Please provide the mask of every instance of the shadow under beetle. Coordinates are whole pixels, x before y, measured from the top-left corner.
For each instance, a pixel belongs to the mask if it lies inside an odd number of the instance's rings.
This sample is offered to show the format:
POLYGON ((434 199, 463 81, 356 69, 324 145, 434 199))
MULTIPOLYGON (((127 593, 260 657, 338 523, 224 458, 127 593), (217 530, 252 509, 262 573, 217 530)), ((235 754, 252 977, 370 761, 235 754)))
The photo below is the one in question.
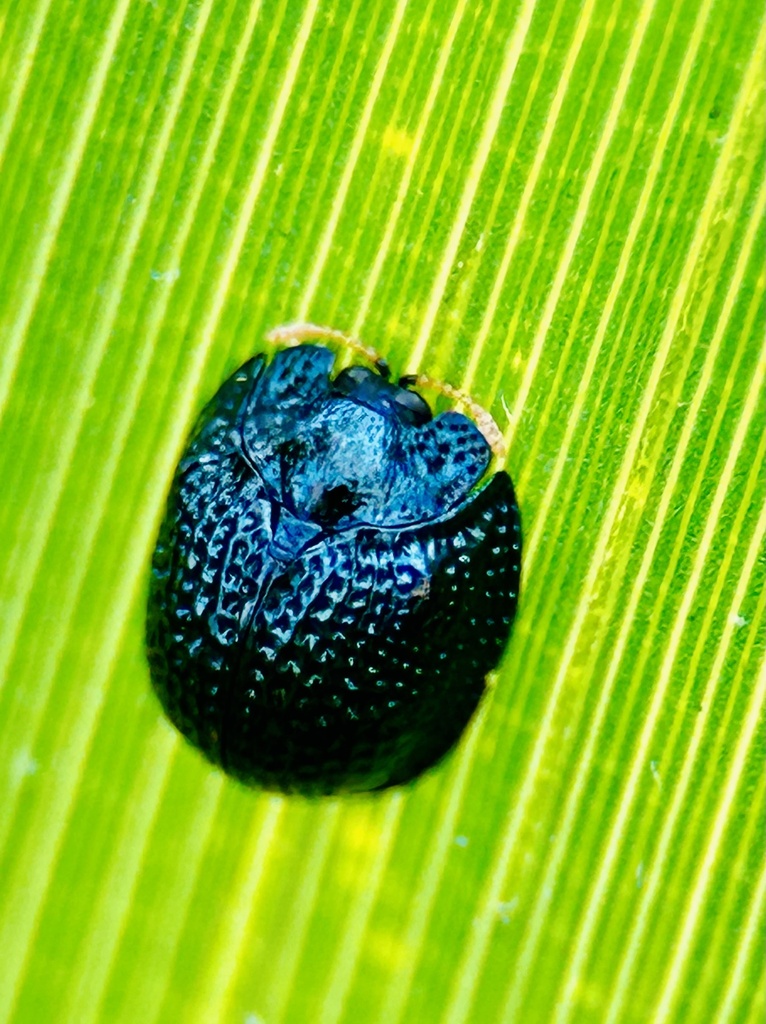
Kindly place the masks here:
POLYGON ((481 700, 487 673, 497 665, 515 614, 520 574, 521 539, 519 514, 510 477, 501 470, 482 483, 491 459, 490 445, 473 421, 453 410, 435 416, 407 378, 392 384, 382 360, 373 369, 355 364, 332 376, 333 353, 320 345, 304 344, 277 352, 270 363, 259 354, 227 380, 201 414, 177 470, 153 558, 147 621, 147 649, 153 685, 171 721, 207 758, 244 783, 278 791, 322 794, 379 789, 410 782, 453 748, 481 700))

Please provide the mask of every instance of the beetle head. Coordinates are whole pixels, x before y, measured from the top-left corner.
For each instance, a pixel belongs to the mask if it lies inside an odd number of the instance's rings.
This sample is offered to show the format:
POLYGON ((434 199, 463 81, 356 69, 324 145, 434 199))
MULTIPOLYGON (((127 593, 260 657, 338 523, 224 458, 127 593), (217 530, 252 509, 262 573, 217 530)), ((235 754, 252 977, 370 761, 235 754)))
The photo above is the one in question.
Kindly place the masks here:
POLYGON ((403 379, 399 385, 392 384, 384 375, 369 368, 357 365, 342 370, 332 383, 332 392, 337 395, 346 397, 384 415, 393 416, 401 422, 410 426, 420 426, 432 420, 431 410, 426 401, 416 392, 412 391, 406 386, 407 378, 403 379))

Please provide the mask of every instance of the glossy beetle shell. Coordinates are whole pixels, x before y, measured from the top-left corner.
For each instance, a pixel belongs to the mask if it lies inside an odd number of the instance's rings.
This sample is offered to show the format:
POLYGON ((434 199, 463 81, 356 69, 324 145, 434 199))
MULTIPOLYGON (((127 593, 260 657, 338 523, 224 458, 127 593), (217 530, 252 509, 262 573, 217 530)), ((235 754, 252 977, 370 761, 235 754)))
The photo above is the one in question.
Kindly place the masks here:
POLYGON ((314 794, 377 789, 408 782, 433 765, 456 743, 481 699, 487 674, 498 662, 515 614, 520 572, 520 517, 509 475, 500 471, 482 485, 490 460, 489 445, 472 421, 453 411, 434 417, 421 397, 360 366, 331 377, 333 353, 313 344, 279 351, 270 364, 259 355, 233 375, 204 409, 177 470, 153 559, 147 623, 147 646, 153 685, 171 721, 213 762, 248 785, 314 794))

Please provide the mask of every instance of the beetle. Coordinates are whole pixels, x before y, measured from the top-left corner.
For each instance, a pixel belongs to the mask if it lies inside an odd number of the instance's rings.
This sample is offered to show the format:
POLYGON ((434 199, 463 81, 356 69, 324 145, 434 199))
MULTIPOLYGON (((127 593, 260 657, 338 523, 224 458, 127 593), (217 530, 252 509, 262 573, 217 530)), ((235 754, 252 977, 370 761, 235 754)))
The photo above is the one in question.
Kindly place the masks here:
POLYGON ((177 469, 153 556, 147 615, 147 650, 152 684, 171 722, 214 764, 247 785, 285 792, 318 795, 383 789, 415 780, 454 747, 482 699, 488 673, 498 664, 515 616, 521 567, 521 520, 510 476, 502 470, 488 476, 491 447, 474 421, 452 409, 435 416, 409 376, 394 384, 385 363, 350 366, 333 375, 334 354, 323 345, 304 343, 249 360, 223 384, 197 420, 177 469))

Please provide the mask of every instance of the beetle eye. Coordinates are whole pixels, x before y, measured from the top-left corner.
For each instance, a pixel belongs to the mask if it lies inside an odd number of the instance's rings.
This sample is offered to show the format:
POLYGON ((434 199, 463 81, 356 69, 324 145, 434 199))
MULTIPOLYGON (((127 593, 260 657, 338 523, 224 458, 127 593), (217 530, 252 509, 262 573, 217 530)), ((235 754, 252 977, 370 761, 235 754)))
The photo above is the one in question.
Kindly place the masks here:
POLYGON ((356 365, 345 368, 341 371, 333 381, 333 389, 337 392, 344 395, 349 395, 355 391, 360 385, 372 378, 377 379, 377 374, 372 370, 366 367, 356 365))
POLYGON ((432 413, 428 404, 418 393, 402 389, 397 391, 395 399, 400 417, 403 421, 416 426, 420 426, 431 421, 432 413))

